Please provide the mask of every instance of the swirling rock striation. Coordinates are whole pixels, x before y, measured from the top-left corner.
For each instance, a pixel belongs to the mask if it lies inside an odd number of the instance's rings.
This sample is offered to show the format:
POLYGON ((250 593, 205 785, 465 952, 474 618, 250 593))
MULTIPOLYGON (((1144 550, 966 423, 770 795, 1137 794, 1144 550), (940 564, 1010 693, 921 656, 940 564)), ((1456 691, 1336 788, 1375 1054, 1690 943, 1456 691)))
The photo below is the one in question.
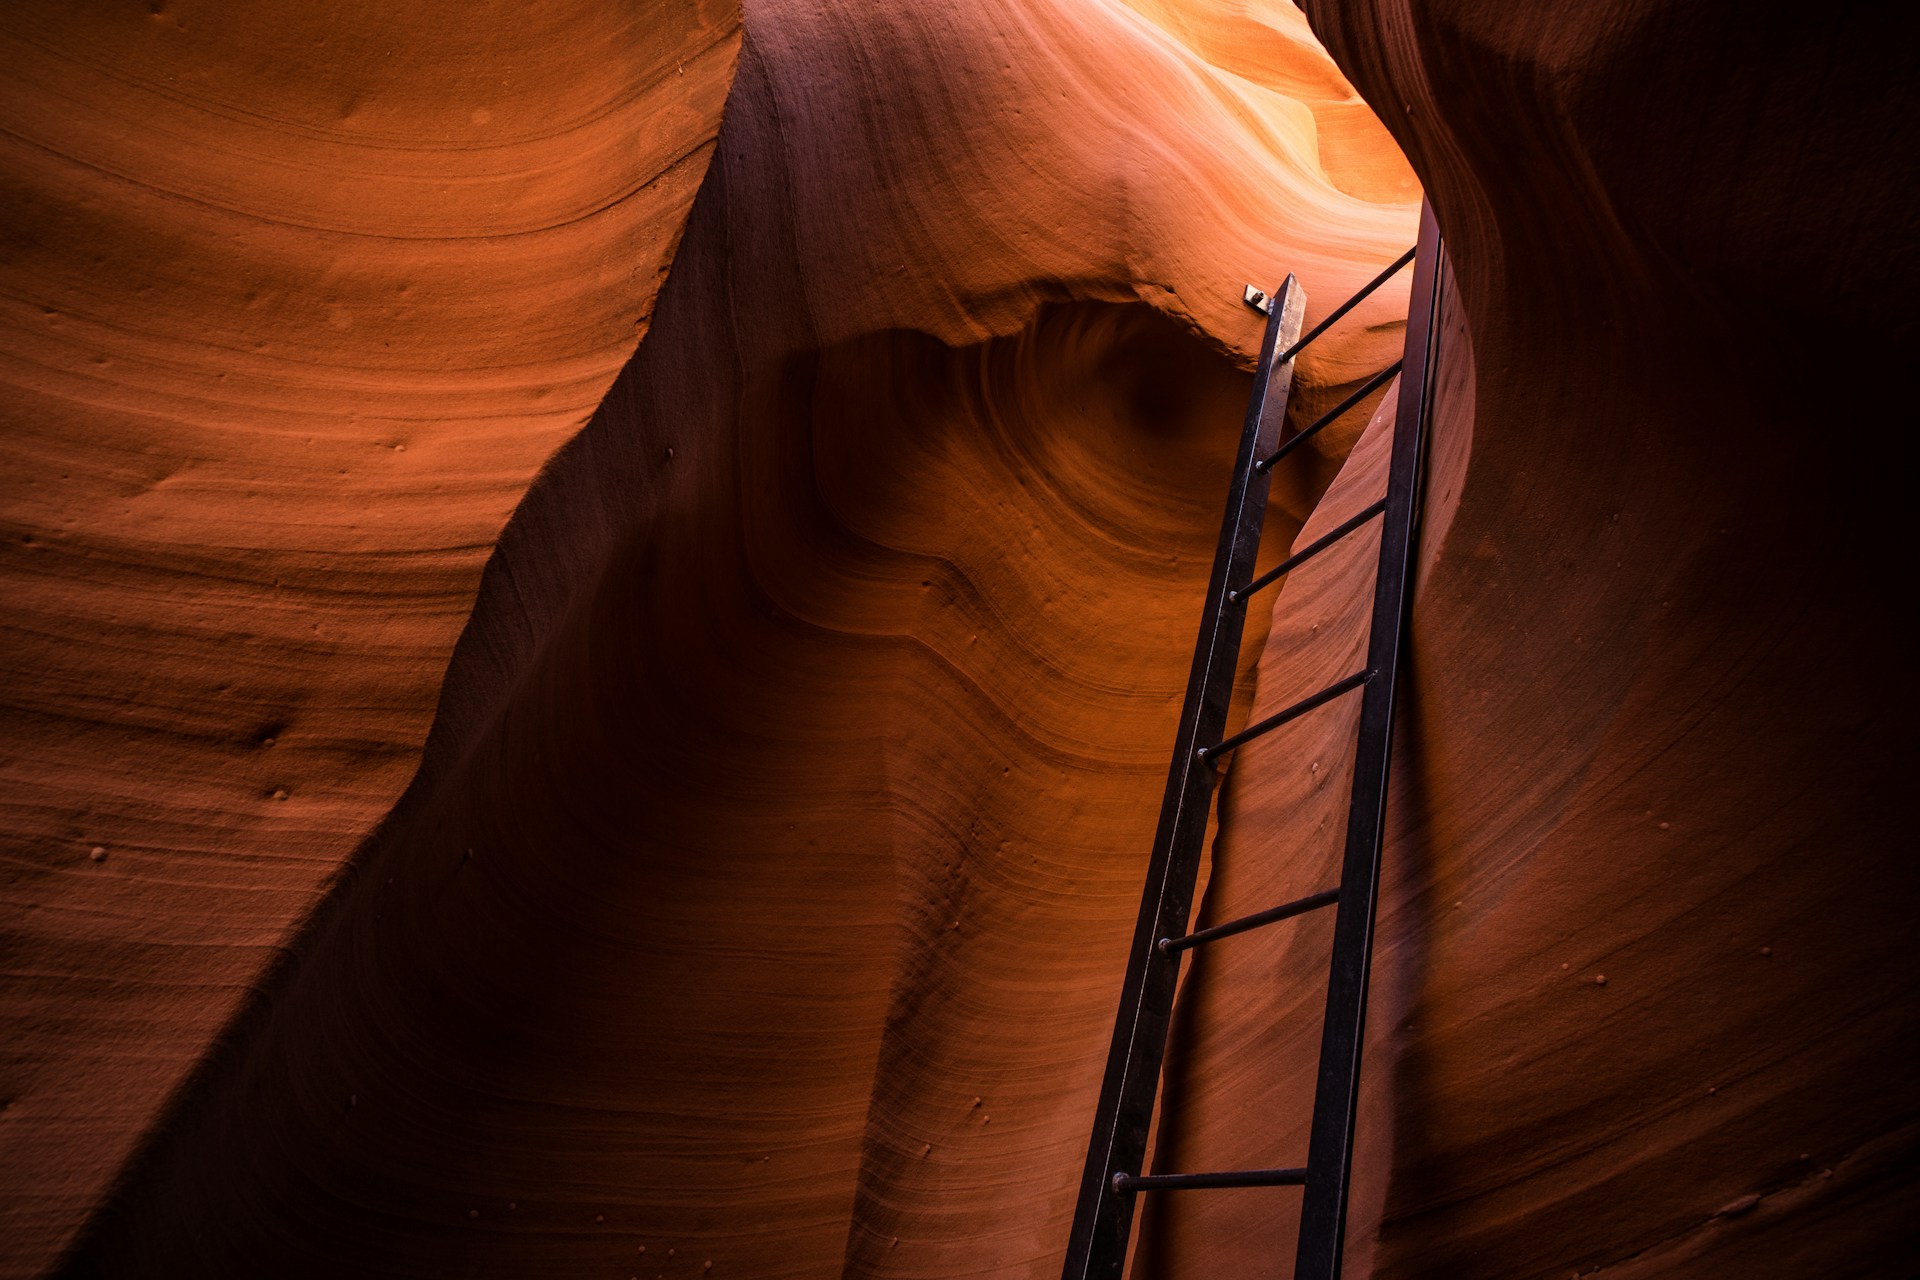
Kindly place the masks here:
MULTIPOLYGON (((1411 235, 1408 170, 1288 6, 1070 0, 935 7, 756 2, 722 140, 645 345, 519 506, 474 602, 415 782, 95 1225, 73 1273, 259 1273, 1043 1276, 1058 1263, 1251 344, 1238 285, 1299 269, 1319 311, 1363 280, 1411 235)), ((1435 200, 1455 270, 1384 901, 1351 1273, 1386 1276, 1897 1274, 1913 1253, 1913 879, 1898 788, 1913 687, 1899 647, 1894 357, 1913 341, 1913 198, 1897 168, 1919 119, 1894 17, 1636 0, 1594 11, 1385 0, 1315 7, 1318 30, 1402 144, 1435 200)), ((45 1256, 405 775, 470 572, 530 468, 578 418, 517 402, 525 340, 578 377, 644 303, 672 227, 621 252, 541 259, 601 303, 558 305, 491 248, 441 291, 445 324, 339 303, 377 249, 298 264, 261 302, 281 337, 212 333, 219 359, 181 357, 213 314, 140 275, 235 242, 223 222, 183 255, 84 221, 181 198, 173 187, 44 216, 60 146, 17 199, 15 246, 100 243, 115 265, 48 253, 17 308, 22 398, 13 565, 21 848, 7 887, 24 916, 23 1081, 8 1112, 18 1258, 45 1256), (59 280, 119 316, 171 305, 127 351, 203 381, 150 392, 154 369, 67 335, 59 280), (349 498, 272 451, 299 446, 355 484, 357 431, 399 419, 418 427, 349 498), (470 347, 490 354, 431 383, 418 346, 388 382, 374 341, 470 347), (459 494, 380 506, 432 437, 459 494), (357 350, 358 383, 295 378, 324 351, 357 350), (452 395, 475 431, 430 433, 452 395)), ((1157 1160, 1185 1168, 1283 1161, 1302 1144, 1328 921, 1313 918, 1206 952, 1189 975, 1157 1160)), ((1338 846, 1352 707, 1341 703, 1241 752, 1231 767, 1203 914, 1216 920, 1320 886, 1338 846)), ((1364 535, 1294 576, 1255 622, 1241 688, 1261 711, 1355 660, 1373 549, 1364 535)), ((1156 1203, 1142 1226, 1143 1273, 1250 1273, 1291 1252, 1291 1193, 1245 1192, 1156 1203)), ((300 211, 283 146, 219 167, 242 128, 210 125, 176 177, 207 203, 341 237, 380 203, 351 182, 300 211)), ((1283 478, 1269 558, 1377 493, 1389 417, 1283 478)), ((1395 355, 1403 294, 1387 294, 1302 367, 1307 413, 1395 355)), ((394 200, 406 246, 515 220, 566 182, 506 183, 464 224, 447 211, 484 180, 449 158, 440 210, 394 200)), ((315 113, 318 156, 356 126, 399 136, 379 98, 296 76, 263 97, 315 113)), ((582 127, 547 158, 591 188, 632 126, 582 127)), ((639 75, 677 105, 724 84, 725 40, 686 74, 639 75)), ((220 63, 198 53, 142 90, 173 102, 220 63)), ((113 39, 175 38, 186 9, 122 20, 113 39)), ((416 108, 453 138, 452 96, 427 76, 416 108)), ((323 169, 418 183, 420 157, 323 169)), ((45 71, 43 131, 84 126, 45 71)), ((27 50, 86 46, 36 10, 27 50)), ((256 71, 310 61, 251 31, 256 71)), ((97 127, 103 166, 141 132, 97 127)), ((378 40, 337 65, 385 68, 378 40)))
MULTIPOLYGON (((300 947, 299 959, 210 1067, 72 1267, 101 1275, 134 1265, 213 1272, 572 1275, 1037 1275, 1057 1267, 1134 902, 1261 321, 1239 302, 1241 283, 1299 270, 1322 311, 1405 247, 1415 212, 1390 148, 1289 10, 1250 22, 1293 62, 1256 82, 1139 9, 1078 0, 923 8, 787 2, 754 4, 721 140, 646 340, 589 425, 542 473, 500 541, 452 664, 419 775, 300 947), (1340 119, 1339 145, 1319 148, 1321 115, 1340 119)), ((1397 350, 1405 286, 1377 300, 1302 370, 1308 410, 1383 366, 1397 350)), ((1267 555, 1276 556, 1329 479, 1352 432, 1282 486, 1267 555)))
MULTIPOLYGON (((1638 2, 1591 9, 1383 2, 1309 5, 1329 48, 1393 129, 1432 194, 1453 262, 1472 379, 1438 429, 1443 454, 1471 460, 1435 468, 1444 540, 1427 546, 1396 777, 1369 1057, 1370 1089, 1351 1245, 1366 1274, 1403 1277, 1895 1275, 1910 1272, 1916 1245, 1916 969, 1907 953, 1917 892, 1903 785, 1915 694, 1896 591, 1905 542, 1895 457, 1916 278, 1915 183, 1889 156, 1912 154, 1920 121, 1906 20, 1892 12, 1638 2)), ((1163 1155, 1233 1161, 1276 1138, 1245 1117, 1299 1114, 1272 1090, 1309 1077, 1318 1031, 1313 986, 1328 926, 1315 920, 1271 943, 1206 957, 1194 974, 1184 1068, 1199 1093, 1163 1155)), ((1223 917, 1319 884, 1341 820, 1339 715, 1246 752, 1229 787, 1208 912, 1223 917)), ((1272 704, 1356 655, 1353 608, 1371 569, 1352 555, 1320 561, 1285 586, 1260 670, 1259 701, 1272 704)), ((1174 1206, 1145 1245, 1155 1275, 1230 1275, 1292 1252, 1289 1218, 1228 1197, 1174 1206)), ((1378 490, 1364 445, 1313 524, 1378 490)))
POLYGON ((413 772, 444 667, 498 530, 542 461, 583 423, 635 346, 710 155, 740 38, 738 9, 725 3, 368 5, 19 2, 0 15, 0 751, 0 899, 7 968, 0 1028, 0 1273, 35 1274, 64 1246, 159 1111, 413 772))

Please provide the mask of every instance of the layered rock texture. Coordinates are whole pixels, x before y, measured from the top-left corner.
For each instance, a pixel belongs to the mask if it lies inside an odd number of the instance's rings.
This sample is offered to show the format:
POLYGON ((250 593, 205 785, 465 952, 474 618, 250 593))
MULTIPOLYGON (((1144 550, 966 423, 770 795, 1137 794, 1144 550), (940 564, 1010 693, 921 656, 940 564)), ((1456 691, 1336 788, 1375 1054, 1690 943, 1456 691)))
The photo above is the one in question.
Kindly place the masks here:
MULTIPOLYGON (((289 971, 210 1065, 79 1258, 78 1268, 355 1271, 701 1275, 1004 1274, 1056 1268, 1114 995, 1114 949, 1129 927, 1223 491, 1262 321, 1240 302, 1241 283, 1297 270, 1326 305, 1358 286, 1412 237, 1411 181, 1376 124, 1366 153, 1352 96, 1295 15, 1259 32, 1284 56, 1268 84, 1220 68, 1135 10, 1078 3, 891 12, 868 5, 755 7, 716 158, 646 340, 587 430, 554 459, 507 529, 449 673, 419 778, 312 929, 289 971), (1319 152, 1315 104, 1324 102, 1356 162, 1319 152)), ((1306 400, 1323 404, 1396 354, 1405 290, 1379 299, 1306 370, 1306 400)), ((1271 530, 1276 556, 1331 473, 1331 456, 1289 478, 1271 530)))
MULTIPOLYGON (((1411 242, 1422 181, 1452 253, 1421 577, 1395 782, 1349 1274, 1406 1277, 1903 1275, 1914 1249, 1912 874, 1896 786, 1911 699, 1887 572, 1896 515, 1884 372, 1912 338, 1913 234, 1898 158, 1918 119, 1896 32, 1868 17, 1633 0, 1585 15, 1476 2, 1329 4, 1313 20, 1278 2, 748 0, 744 42, 725 7, 425 9, 84 13, 30 4, 9 17, 8 407, 5 574, 8 978, 0 1268, 77 1275, 1044 1276, 1057 1273, 1259 325, 1238 291, 1297 271, 1315 319, 1411 242)), ((1310 918, 1206 952, 1186 979, 1156 1160, 1163 1169, 1287 1163, 1303 1150, 1329 921, 1310 918)), ((1338 852, 1354 707, 1338 704, 1238 753, 1226 781, 1201 918, 1220 920, 1320 887, 1338 852)), ((1365 636, 1371 533, 1298 572, 1252 616, 1239 715, 1274 709, 1350 668, 1365 636)), ((1142 1218, 1138 1276, 1286 1275, 1297 1192, 1166 1198, 1142 1218)), ((1277 478, 1266 561, 1373 499, 1393 422, 1383 407, 1277 478)), ((1302 420, 1399 355, 1403 280, 1301 361, 1302 420)))
POLYGON ((1912 173, 1886 160, 1920 144, 1910 21, 1894 11, 1633 3, 1588 11, 1392 0, 1372 5, 1309 4, 1317 30, 1402 141, 1432 196, 1454 260, 1477 373, 1470 464, 1415 621, 1416 687, 1392 863, 1401 877, 1380 976, 1396 994, 1374 1022, 1389 1131, 1376 1271, 1388 1275, 1889 1276, 1911 1272, 1918 1241, 1915 963, 1906 953, 1918 887, 1901 781, 1910 770, 1914 679, 1901 629, 1901 412, 1920 263, 1912 173))
POLYGON ((20 1, 0 15, 0 709, 0 912, 7 959, 0 1052, 0 1271, 28 1275, 58 1254, 181 1082, 414 771, 444 668, 495 537, 541 462, 584 422, 634 348, 712 150, 740 39, 738 10, 721 3, 345 4, 20 1))
MULTIPOLYGON (((175 674, 168 649, 137 665, 80 623, 54 659, 23 644, 13 667, 48 689, 17 753, 68 790, 19 823, 17 1045, 14 1266, 31 1271, 89 1217, 76 1271, 563 1274, 636 1265, 768 1275, 898 1267, 924 1274, 1052 1266, 1132 897, 1259 321, 1239 304, 1239 284, 1297 270, 1328 301, 1355 287, 1411 235, 1413 177, 1292 11, 1170 25, 1168 13, 1080 3, 884 15, 867 6, 762 5, 717 158, 642 353, 522 506, 473 607, 416 785, 337 881, 406 773, 489 527, 634 333, 676 229, 662 154, 698 167, 730 52, 726 14, 647 14, 605 29, 477 24, 437 81, 418 74, 437 37, 427 15, 389 17, 417 37, 409 71, 380 81, 417 113, 414 152, 354 154, 330 134, 333 183, 365 186, 364 167, 473 163, 473 131, 503 116, 473 58, 547 51, 520 109, 546 124, 544 156, 493 158, 555 225, 539 232, 504 198, 418 208, 342 194, 342 217, 400 219, 403 250, 457 261, 435 312, 385 313, 386 297, 299 330, 329 294, 310 273, 369 272, 366 226, 273 296, 326 374, 292 424, 260 408, 180 447, 209 472, 232 451, 325 450, 313 471, 186 487, 204 524, 178 531, 137 505, 122 536, 156 539, 140 608, 94 559, 44 584, 47 617, 119 609, 134 643, 191 603, 206 630, 175 674), (587 237, 552 206, 634 189, 646 218, 587 237), (141 747, 131 688, 153 733, 175 731, 187 704, 201 747, 141 747), (187 835, 160 797, 246 817, 187 835), (96 793, 138 753, 154 775, 120 801, 96 793), (199 596, 201 578, 237 578, 225 613, 199 596), (1236 42, 1267 52, 1237 69, 1209 59, 1236 42), (105 1181, 139 1144, 117 1198, 96 1213, 105 1181), (53 1003, 82 982, 108 993, 55 1014, 53 1003), (71 720, 106 722, 78 746, 71 720)), ((1403 301, 1386 295, 1304 372, 1309 409, 1392 358, 1403 301)), ((147 444, 118 420, 72 414, 45 435, 80 459, 147 444)), ((1345 447, 1340 440, 1284 487, 1270 555, 1284 546, 1345 447)), ((88 507, 73 479, 42 509, 19 508, 27 558, 88 507)), ((43 254, 125 308, 77 234, 43 254)), ((205 30, 191 12, 127 18, 122 43, 205 30)), ((237 301, 139 286, 213 325, 237 323, 237 301)), ((375 40, 333 69, 379 80, 386 52, 375 40)), ((307 60, 236 33, 260 69, 307 60)), ((26 31, 43 51, 90 48, 76 30, 26 31)), ((235 97, 199 45, 180 67, 235 97)), ((174 74, 154 43, 114 51, 174 74)), ((174 248, 167 270, 211 269, 174 248)))

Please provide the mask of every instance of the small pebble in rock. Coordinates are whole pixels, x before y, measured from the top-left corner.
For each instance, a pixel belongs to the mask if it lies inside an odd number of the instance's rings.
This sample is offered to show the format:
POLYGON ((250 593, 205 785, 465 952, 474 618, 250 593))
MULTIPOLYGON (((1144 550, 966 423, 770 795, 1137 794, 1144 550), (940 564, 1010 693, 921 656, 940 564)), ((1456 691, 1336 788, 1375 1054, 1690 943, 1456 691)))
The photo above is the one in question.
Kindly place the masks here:
POLYGON ((479 1216, 479 1211, 476 1209, 470 1209, 468 1212, 468 1216, 470 1220, 476 1220, 479 1216))
POLYGON ((597 1223, 604 1223, 604 1215, 596 1215, 594 1221, 597 1223))
POLYGON ((1659 830, 1670 830, 1670 823, 1666 822, 1661 822, 1659 825, 1659 830))
POLYGON ((283 789, 276 789, 271 794, 271 798, 280 801, 284 801, 289 798, 289 793, 283 789))
POLYGON ((1773 953, 1771 946, 1763 946, 1760 950, 1760 954, 1764 957, 1770 957, 1773 953))
POLYGON ((1594 980, 1596 985, 1603 986, 1607 984, 1607 979, 1604 974, 1596 975, 1594 980))
POLYGON ((91 860, 96 863, 104 861, 107 856, 107 852, 104 847, 96 846, 91 849, 89 856, 91 860))

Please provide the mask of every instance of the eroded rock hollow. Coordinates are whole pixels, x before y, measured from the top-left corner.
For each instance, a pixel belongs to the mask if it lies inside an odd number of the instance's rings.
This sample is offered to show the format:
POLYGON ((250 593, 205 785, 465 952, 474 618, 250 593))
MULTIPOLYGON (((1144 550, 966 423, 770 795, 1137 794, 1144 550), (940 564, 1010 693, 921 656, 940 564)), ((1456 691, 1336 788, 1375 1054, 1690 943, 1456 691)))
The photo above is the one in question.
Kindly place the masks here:
MULTIPOLYGON (((1904 151, 1916 117, 1892 19, 1636 1, 1594 17, 1466 3, 1338 5, 1117 0, 895 6, 840 0, 480 8, 225 12, 173 1, 132 10, 25 4, 9 15, 4 503, 6 1040, 0 1134, 0 1269, 24 1275, 1050 1276, 1058 1272, 1260 323, 1239 292, 1297 274, 1315 320, 1411 243, 1423 187, 1449 243, 1438 406, 1393 795, 1347 1274, 1391 1277, 1901 1275, 1914 1243, 1912 874, 1896 788, 1911 697, 1887 575, 1898 510, 1885 409, 1915 275, 1904 151), (1782 375, 1778 330, 1792 330, 1806 373, 1782 375)), ((1316 917, 1201 955, 1186 975, 1154 1158, 1161 1169, 1273 1165, 1303 1152, 1330 922, 1316 917)), ((1215 922, 1321 887, 1338 855, 1356 708, 1341 703, 1238 752, 1224 781, 1199 915, 1215 922)), ((1364 642, 1376 535, 1363 533, 1295 575, 1251 614, 1234 715, 1262 715, 1352 667, 1364 642)), ((1297 1192, 1255 1189, 1151 1203, 1133 1262, 1138 1277, 1287 1274, 1297 1192)), ((1377 396, 1276 479, 1263 564, 1338 524, 1381 491, 1393 402, 1377 396)), ((1302 359, 1292 417, 1302 424, 1400 355, 1405 280, 1377 295, 1302 359)))

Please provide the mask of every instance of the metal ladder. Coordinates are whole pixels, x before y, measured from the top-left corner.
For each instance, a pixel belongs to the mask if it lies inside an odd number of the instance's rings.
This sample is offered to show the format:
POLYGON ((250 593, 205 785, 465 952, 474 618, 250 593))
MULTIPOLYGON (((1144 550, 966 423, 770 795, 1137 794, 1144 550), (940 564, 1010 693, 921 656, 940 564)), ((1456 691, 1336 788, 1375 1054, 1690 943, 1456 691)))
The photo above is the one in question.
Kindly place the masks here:
POLYGON ((1334 1280, 1340 1273, 1382 840, 1395 684, 1406 621, 1423 443, 1431 407, 1442 246, 1430 206, 1423 206, 1418 244, 1301 338, 1304 293, 1292 274, 1271 301, 1249 286, 1246 300, 1270 314, 1229 495, 1125 979, 1063 1271, 1064 1280, 1118 1280, 1125 1265, 1135 1206, 1142 1193, 1191 1189, 1301 1185, 1304 1189, 1294 1280, 1334 1280), (1306 1166, 1222 1172, 1142 1174, 1182 956, 1189 949, 1328 906, 1337 906, 1322 1042, 1306 1166), (1219 759, 1235 748, 1355 690, 1362 691, 1358 743, 1341 879, 1337 887, 1194 933, 1187 932, 1219 759), (1228 738, 1224 734, 1248 598, 1376 517, 1384 517, 1368 652, 1364 668, 1228 738), (1251 579, 1273 466, 1396 374, 1403 372, 1386 496, 1268 572, 1251 579), (1279 444, 1296 354, 1411 261, 1415 268, 1403 357, 1303 430, 1279 444))

